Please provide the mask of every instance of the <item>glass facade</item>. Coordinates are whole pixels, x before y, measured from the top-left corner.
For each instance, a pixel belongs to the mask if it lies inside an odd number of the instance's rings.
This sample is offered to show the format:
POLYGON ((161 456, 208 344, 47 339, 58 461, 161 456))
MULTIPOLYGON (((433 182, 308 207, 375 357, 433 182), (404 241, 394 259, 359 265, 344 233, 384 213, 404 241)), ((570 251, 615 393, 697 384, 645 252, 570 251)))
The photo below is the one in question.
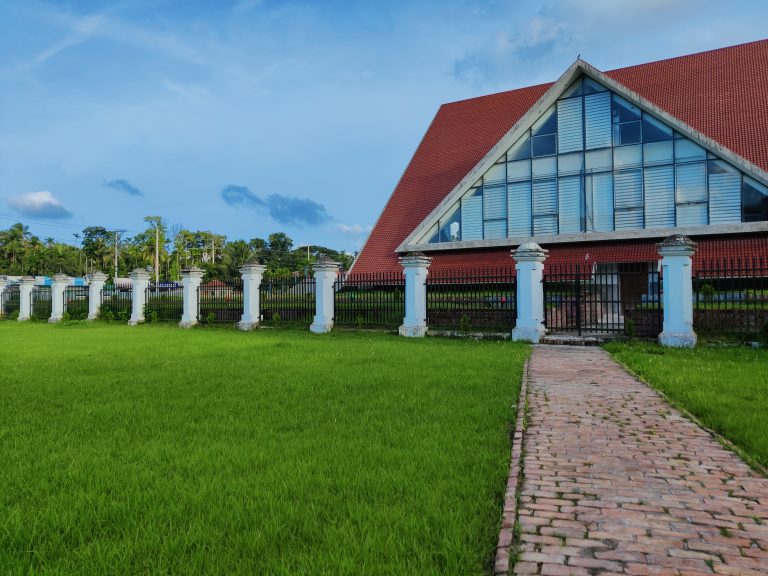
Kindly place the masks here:
POLYGON ((619 231, 761 221, 768 220, 768 189, 659 120, 590 78, 582 76, 534 123, 461 199, 457 201, 419 243, 451 242, 512 237, 619 231))

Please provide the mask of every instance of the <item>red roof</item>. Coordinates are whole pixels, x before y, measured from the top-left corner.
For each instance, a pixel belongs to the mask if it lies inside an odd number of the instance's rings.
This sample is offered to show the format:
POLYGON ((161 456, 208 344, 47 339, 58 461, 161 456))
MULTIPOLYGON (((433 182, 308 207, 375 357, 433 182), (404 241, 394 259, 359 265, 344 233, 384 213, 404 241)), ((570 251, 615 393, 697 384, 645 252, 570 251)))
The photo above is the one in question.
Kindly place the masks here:
MULTIPOLYGON (((756 42, 610 71, 606 74, 682 121, 768 172, 768 50, 768 40, 756 42)), ((395 251, 400 244, 432 211, 550 87, 550 83, 442 105, 437 113, 354 265, 354 272, 360 273, 400 269, 395 251)), ((467 264, 479 268, 499 261, 499 254, 508 259, 508 250, 433 253, 435 266, 467 264)), ((579 250, 596 250, 598 245, 579 245, 579 250)), ((566 249, 552 245, 552 257, 566 249)), ((609 243, 618 246, 629 246, 625 243, 609 243)))

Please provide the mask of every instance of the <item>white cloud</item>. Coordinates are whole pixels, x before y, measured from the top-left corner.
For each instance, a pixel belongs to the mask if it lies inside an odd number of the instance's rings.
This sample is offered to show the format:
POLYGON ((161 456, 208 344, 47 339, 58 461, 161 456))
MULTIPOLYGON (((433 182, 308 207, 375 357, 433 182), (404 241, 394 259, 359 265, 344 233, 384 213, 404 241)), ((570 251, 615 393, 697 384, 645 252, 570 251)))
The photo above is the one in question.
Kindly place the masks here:
POLYGON ((360 224, 354 224, 350 225, 344 224, 337 224, 337 230, 343 234, 358 236, 366 234, 370 232, 373 227, 369 225, 365 226, 360 224))
POLYGON ((23 216, 54 219, 70 218, 73 214, 49 191, 37 191, 35 192, 27 192, 17 196, 11 197, 8 201, 9 205, 14 208, 23 216))

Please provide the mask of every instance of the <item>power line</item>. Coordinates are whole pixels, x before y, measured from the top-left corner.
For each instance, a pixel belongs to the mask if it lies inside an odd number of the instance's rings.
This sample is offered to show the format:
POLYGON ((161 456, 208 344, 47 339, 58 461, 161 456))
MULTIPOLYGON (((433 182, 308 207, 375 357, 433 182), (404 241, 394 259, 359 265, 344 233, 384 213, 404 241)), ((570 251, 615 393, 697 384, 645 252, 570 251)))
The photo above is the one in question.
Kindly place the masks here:
POLYGON ((35 224, 80 231, 89 227, 102 227, 109 231, 119 230, 123 232, 140 233, 144 231, 114 227, 110 227, 99 225, 58 221, 37 217, 21 216, 10 212, 0 211, 0 219, 24 224, 35 224))

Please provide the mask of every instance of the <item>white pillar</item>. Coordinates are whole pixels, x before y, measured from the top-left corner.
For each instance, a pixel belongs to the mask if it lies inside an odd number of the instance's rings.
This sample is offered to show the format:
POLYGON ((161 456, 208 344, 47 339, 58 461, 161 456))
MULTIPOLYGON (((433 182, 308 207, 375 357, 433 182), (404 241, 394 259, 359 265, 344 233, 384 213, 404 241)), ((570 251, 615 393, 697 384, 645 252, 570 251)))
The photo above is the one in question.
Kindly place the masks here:
POLYGON ((64 295, 66 287, 69 285, 71 278, 62 273, 57 273, 52 277, 51 296, 51 315, 48 321, 50 323, 55 323, 61 321, 65 310, 64 295))
POLYGON ((182 278, 183 312, 181 319, 178 325, 182 328, 190 328, 198 323, 198 290, 205 272, 199 268, 194 266, 187 269, 182 270, 181 274, 182 278))
POLYGON ((426 257, 423 253, 417 252, 399 258, 400 263, 404 270, 405 280, 405 315, 403 323, 399 328, 399 335, 407 337, 424 337, 427 330, 426 286, 427 272, 433 258, 426 257))
POLYGON ((87 319, 89 320, 93 320, 97 319, 100 311, 101 301, 101 294, 107 278, 106 274, 100 271, 96 271, 88 276, 89 282, 89 313, 87 319))
POLYGON ((661 345, 669 347, 695 347, 697 338, 693 328, 693 301, 691 256, 695 253, 696 244, 684 235, 674 235, 665 239, 659 246, 659 253, 662 257, 663 299, 663 330, 657 339, 661 345))
POLYGON ((0 319, 4 314, 3 295, 7 287, 7 278, 4 276, 0 276, 0 319))
POLYGON ((34 288, 35 278, 28 276, 24 276, 19 281, 19 288, 20 306, 18 320, 23 321, 29 320, 31 313, 31 295, 34 288))
POLYGON ((325 257, 321 256, 313 266, 315 281, 316 313, 313 322, 310 326, 310 331, 314 333, 323 333, 328 332, 333 328, 334 308, 334 283, 336 279, 339 267, 339 263, 332 261, 325 257))
POLYGON ((134 326, 145 321, 144 314, 144 308, 146 300, 146 290, 149 284, 149 275, 147 271, 138 267, 130 273, 130 277, 132 286, 132 313, 128 323, 129 325, 134 326))
POLYGON ((266 266, 262 265, 257 262, 248 262, 240 269, 243 285, 243 314, 238 324, 239 329, 245 331, 251 330, 257 327, 260 321, 260 286, 266 266))
POLYGON ((543 269, 548 252, 532 241, 518 247, 513 253, 516 264, 516 296, 517 314, 516 325, 512 332, 512 339, 516 341, 529 341, 533 343, 539 342, 546 332, 544 322, 543 269))

